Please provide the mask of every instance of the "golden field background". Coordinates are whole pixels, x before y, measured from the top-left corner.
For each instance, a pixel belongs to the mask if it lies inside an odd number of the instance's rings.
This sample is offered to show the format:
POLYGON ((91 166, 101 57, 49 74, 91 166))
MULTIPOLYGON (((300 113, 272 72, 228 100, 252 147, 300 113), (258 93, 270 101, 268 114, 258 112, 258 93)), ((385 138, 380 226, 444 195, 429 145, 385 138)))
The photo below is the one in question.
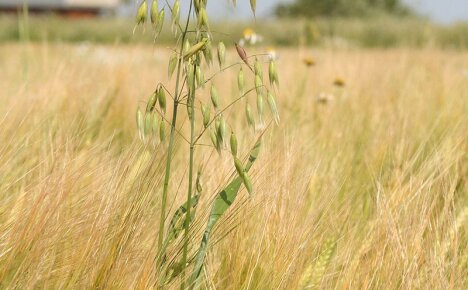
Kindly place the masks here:
MULTIPOLYGON (((303 280, 309 280, 310 289, 468 289, 468 162, 468 52, 436 49, 312 50, 279 49, 280 92, 278 96, 281 124, 266 133, 260 159, 253 167, 254 193, 252 197, 243 189, 236 203, 220 223, 211 242, 204 275, 206 289, 297 289, 303 280), (301 59, 311 54, 317 65, 307 69, 301 59), (325 103, 316 101, 320 93, 334 96, 325 103), (344 89, 332 85, 337 77, 345 81, 344 89)), ((142 107, 159 81, 167 82, 167 61, 170 49, 148 45, 118 46, 43 44, 1 44, 0 52, 0 289, 141 289, 156 288, 159 279, 154 266, 165 146, 145 147, 136 135, 135 112, 138 105, 142 107)), ((192 242, 192 251, 199 243, 211 200, 235 169, 227 152, 220 157, 210 147, 200 146, 197 163, 206 164, 202 180, 203 193, 193 227, 196 237, 192 242)), ((186 150, 183 138, 179 138, 169 199, 172 213, 184 199, 186 150)), ((254 133, 246 129, 243 105, 238 104, 230 111, 228 121, 239 136, 242 154, 246 154, 255 141, 254 133)), ((225 105, 237 95, 236 69, 215 80, 225 105)), ((170 247, 170 260, 180 254, 180 243, 170 247)), ((227 63, 239 62, 231 46, 227 63)), ((249 54, 263 53, 263 48, 250 48, 249 54)), ((176 289, 180 281, 175 280, 165 288, 176 289)), ((180 121, 182 134, 187 122, 180 121)))

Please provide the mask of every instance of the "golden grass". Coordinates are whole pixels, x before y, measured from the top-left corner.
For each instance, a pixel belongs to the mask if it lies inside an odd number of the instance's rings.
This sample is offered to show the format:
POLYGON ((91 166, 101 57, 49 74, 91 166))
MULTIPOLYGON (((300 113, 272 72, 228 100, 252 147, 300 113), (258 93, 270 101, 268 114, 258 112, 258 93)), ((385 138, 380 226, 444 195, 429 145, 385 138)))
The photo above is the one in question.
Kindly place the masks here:
MULTIPOLYGON (((303 55, 292 50, 279 50, 280 94, 278 101, 282 123, 266 135, 264 148, 252 172, 255 193, 251 198, 244 189, 237 203, 216 229, 204 271, 205 287, 212 289, 296 289, 306 272, 320 265, 320 287, 330 289, 468 289, 467 159, 468 105, 468 53, 432 50, 339 51, 323 50, 314 52, 315 67, 307 68, 302 62, 303 55), (320 256, 329 240, 337 243, 326 264, 320 256), (317 102, 318 93, 333 95, 327 102, 317 102), (344 88, 332 84, 338 77, 345 82, 344 88)), ((138 104, 143 105, 159 80, 167 81, 168 50, 146 46, 86 46, 50 45, 45 43, 28 46, 14 44, 0 46, 0 239, 0 287, 9 289, 154 288, 159 276, 154 266, 164 153, 164 147, 144 148, 138 140, 134 114, 138 104)), ((194 226, 193 250, 198 245, 210 201, 234 170, 229 152, 218 158, 214 151, 202 176, 203 191, 194 226)), ((183 201, 186 156, 178 156, 174 162, 174 171, 169 198, 172 214, 183 201)), ((247 153, 250 132, 243 132, 244 113, 241 105, 229 117, 238 136, 241 156, 247 153)), ((220 90, 221 101, 236 97, 236 71, 214 82, 220 90)), ((180 243, 169 247, 169 259, 175 259, 181 247, 180 243)), ((227 63, 235 62, 235 51, 229 49, 227 63)), ((179 138, 178 149, 187 145, 179 138)), ((177 288, 177 280, 167 288, 177 288)))

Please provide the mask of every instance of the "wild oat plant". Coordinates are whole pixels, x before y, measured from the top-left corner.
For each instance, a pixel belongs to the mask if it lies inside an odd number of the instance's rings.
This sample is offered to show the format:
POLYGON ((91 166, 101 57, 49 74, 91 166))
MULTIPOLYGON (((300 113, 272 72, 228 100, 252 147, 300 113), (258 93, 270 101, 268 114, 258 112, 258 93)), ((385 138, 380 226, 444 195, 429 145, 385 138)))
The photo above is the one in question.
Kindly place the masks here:
MULTIPOLYGON (((254 55, 249 55, 241 46, 234 44, 240 61, 227 65, 226 60, 227 46, 222 42, 218 42, 214 53, 214 34, 210 31, 209 18, 206 8, 208 4, 207 0, 191 0, 185 21, 180 21, 180 0, 174 1, 170 7, 160 1, 154 0, 151 4, 149 16, 151 28, 156 40, 163 27, 167 8, 171 16, 171 27, 176 43, 173 54, 168 61, 168 75, 170 79, 175 74, 175 83, 173 89, 161 83, 157 83, 155 91, 151 93, 144 110, 138 109, 136 115, 139 136, 143 142, 155 145, 162 143, 167 149, 161 200, 161 207, 157 248, 157 263, 160 288, 176 279, 180 279, 181 289, 197 287, 200 283, 205 259, 210 241, 212 229, 235 200, 243 184, 250 195, 254 190, 249 172, 259 153, 262 135, 268 127, 265 120, 265 98, 270 110, 273 121, 280 122, 274 94, 279 83, 275 60, 269 60, 268 69, 269 84, 265 84, 263 70, 266 64, 254 55), (202 190, 201 179, 205 160, 209 159, 209 152, 201 147, 210 141, 212 146, 220 155, 229 148, 235 173, 230 183, 218 193, 213 202, 204 233, 198 249, 191 249, 191 226, 202 190), (186 164, 188 183, 185 201, 174 214, 167 226, 166 221, 172 161, 175 154, 175 141, 177 137, 182 138, 189 153, 189 159, 186 164), (237 137, 225 114, 232 106, 245 105, 246 125, 252 127, 257 140, 246 161, 240 156, 237 137), (231 101, 221 97, 214 83, 219 76, 229 69, 237 69, 238 97, 231 101), (168 261, 166 250, 183 232, 182 253, 168 261), (180 121, 188 119, 189 135, 185 136, 180 121), (252 97, 256 97, 256 114, 254 114, 249 102, 252 97), (250 88, 246 87, 247 77, 252 77, 254 86, 250 88), (217 70, 213 70, 213 61, 215 53, 217 60, 217 70), (168 95, 173 106, 168 110, 167 101, 168 95), (168 126, 170 132, 166 140, 166 130, 168 126), (209 77, 205 76, 207 72, 214 72, 209 77), (201 160, 197 167, 195 160, 201 160), (172 112, 172 116, 168 117, 168 111, 172 112), (209 92, 210 98, 205 97, 209 92)), ((145 25, 148 17, 148 3, 144 0, 139 7, 136 18, 137 25, 145 25)), ((251 1, 252 10, 255 15, 256 1, 251 1)))

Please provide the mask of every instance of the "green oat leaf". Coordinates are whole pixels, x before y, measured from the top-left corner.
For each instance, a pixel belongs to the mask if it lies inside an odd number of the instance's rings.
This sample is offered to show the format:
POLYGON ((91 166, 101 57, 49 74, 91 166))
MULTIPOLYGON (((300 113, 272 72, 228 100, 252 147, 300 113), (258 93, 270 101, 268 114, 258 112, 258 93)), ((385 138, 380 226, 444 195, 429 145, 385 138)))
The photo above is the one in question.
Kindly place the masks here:
MULTIPOLYGON (((208 247, 211 234, 215 225, 234 202, 237 196, 243 181, 242 177, 236 176, 222 191, 218 193, 213 203, 209 217, 198 252, 195 258, 195 266, 191 278, 191 282, 192 286, 196 284, 203 269, 204 262, 208 247)), ((245 167, 245 172, 248 172, 256 160, 258 156, 261 144, 260 139, 251 151, 248 161, 245 167)))

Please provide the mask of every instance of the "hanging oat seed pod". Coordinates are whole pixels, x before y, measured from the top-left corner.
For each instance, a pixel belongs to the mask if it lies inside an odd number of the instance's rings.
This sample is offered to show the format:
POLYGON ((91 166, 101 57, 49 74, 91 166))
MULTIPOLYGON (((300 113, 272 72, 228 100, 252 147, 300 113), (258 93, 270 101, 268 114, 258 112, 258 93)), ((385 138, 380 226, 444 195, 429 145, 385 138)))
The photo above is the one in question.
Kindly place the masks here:
POLYGON ((245 173, 242 176, 243 182, 249 194, 252 194, 253 190, 253 187, 251 179, 247 172, 243 172, 245 173))
POLYGON ((218 45, 218 61, 220 68, 224 65, 225 61, 226 48, 223 42, 219 42, 218 45))
POLYGON ((215 147, 219 154, 221 153, 221 151, 220 142, 218 140, 217 135, 215 131, 216 130, 210 130, 210 138, 214 147, 215 147))
POLYGON ((234 133, 234 132, 231 133, 230 142, 230 146, 232 155, 236 157, 237 156, 238 142, 236 137, 234 133))
POLYGON ((203 28, 204 27, 208 28, 209 27, 208 22, 208 16, 205 8, 203 7, 199 10, 198 19, 198 24, 199 28, 203 28))
POLYGON ((175 70, 177 65, 178 59, 177 53, 174 53, 170 58, 168 68, 168 75, 169 79, 171 78, 175 70))
POLYGON ((156 35, 159 35, 162 30, 164 22, 165 16, 165 10, 163 9, 159 12, 158 17, 158 19, 155 25, 155 29, 156 35))
POLYGON ((144 133, 145 137, 150 135, 152 130, 152 114, 148 113, 146 113, 145 116, 145 120, 144 133))
POLYGON ((243 166, 241 161, 236 157, 234 155, 234 161, 236 170, 238 174, 241 178, 244 176, 245 172, 245 170, 243 166))
POLYGON ((146 112, 149 113, 153 111, 157 101, 157 97, 156 90, 151 96, 149 99, 148 104, 147 102, 146 112))
POLYGON ((142 24, 143 24, 146 22, 147 16, 148 8, 146 0, 144 0, 140 5, 137 12, 136 19, 137 25, 142 24))
POLYGON ((165 114, 166 112, 166 96, 164 88, 161 86, 160 86, 157 93, 158 97, 158 102, 162 112, 165 114))
POLYGON ((201 110, 203 118, 203 124, 206 129, 209 124, 210 120, 210 112, 209 108, 207 108, 203 103, 201 106, 201 110))
POLYGON ((213 60, 212 49, 211 41, 208 41, 205 46, 203 50, 203 54, 206 62, 207 63, 209 67, 210 66, 213 60))
POLYGON ((277 109, 276 102, 273 95, 272 95, 270 91, 268 91, 267 98, 268 104, 276 124, 278 125, 280 120, 279 114, 277 109))
POLYGON ((162 143, 165 140, 166 136, 166 131, 165 126, 166 128, 165 122, 163 119, 160 124, 160 139, 162 143))
POLYGON ((157 136, 159 128, 159 117, 154 111, 152 114, 152 133, 156 136, 157 136))
POLYGON ((195 76, 194 67, 191 63, 188 63, 186 68, 187 80, 188 87, 191 91, 192 86, 193 87, 195 80, 195 76))
POLYGON ((238 83, 238 88, 241 96, 243 96, 245 93, 245 79, 243 70, 241 65, 241 67, 239 71, 237 79, 238 83))
POLYGON ((223 144, 225 139, 226 133, 226 126, 227 128, 226 122, 223 116, 222 115, 219 119, 218 136, 221 141, 220 143, 223 144))
POLYGON ((180 16, 180 1, 178 0, 176 0, 174 3, 172 10, 172 21, 175 25, 179 24, 180 16))
POLYGON ((238 53, 238 54, 245 64, 252 70, 252 69, 249 64, 247 54, 245 50, 239 45, 236 42, 235 44, 236 49, 238 53))
POLYGON ((271 60, 269 64, 269 77, 270 83, 271 85, 276 84, 277 86, 279 85, 278 72, 277 74, 276 63, 273 61, 275 60, 271 60))
POLYGON ((250 0, 251 9, 254 15, 255 18, 256 15, 256 0, 250 0))
POLYGON ((257 94, 257 110, 260 120, 262 119, 264 111, 264 104, 263 95, 261 94, 257 94))
POLYGON ((261 65, 258 59, 259 58, 255 58, 254 68, 255 74, 255 75, 261 77, 259 78, 263 80, 263 70, 261 65))
POLYGON ((198 65, 197 64, 195 74, 198 88, 199 87, 204 87, 205 80, 204 75, 202 71, 200 66, 198 65))
POLYGON ((156 27, 157 26, 159 10, 158 7, 158 0, 153 0, 152 2, 150 14, 151 22, 154 27, 156 27))
POLYGON ((217 90, 215 86, 213 84, 211 87, 211 100, 213 105, 215 109, 218 109, 219 105, 219 95, 217 90))
POLYGON ((246 108, 246 116, 248 125, 252 127, 255 125, 255 122, 252 111, 250 104, 247 103, 246 108))
POLYGON ((259 75, 256 75, 255 78, 255 86, 257 94, 258 95, 262 95, 263 93, 263 84, 262 80, 259 75))

